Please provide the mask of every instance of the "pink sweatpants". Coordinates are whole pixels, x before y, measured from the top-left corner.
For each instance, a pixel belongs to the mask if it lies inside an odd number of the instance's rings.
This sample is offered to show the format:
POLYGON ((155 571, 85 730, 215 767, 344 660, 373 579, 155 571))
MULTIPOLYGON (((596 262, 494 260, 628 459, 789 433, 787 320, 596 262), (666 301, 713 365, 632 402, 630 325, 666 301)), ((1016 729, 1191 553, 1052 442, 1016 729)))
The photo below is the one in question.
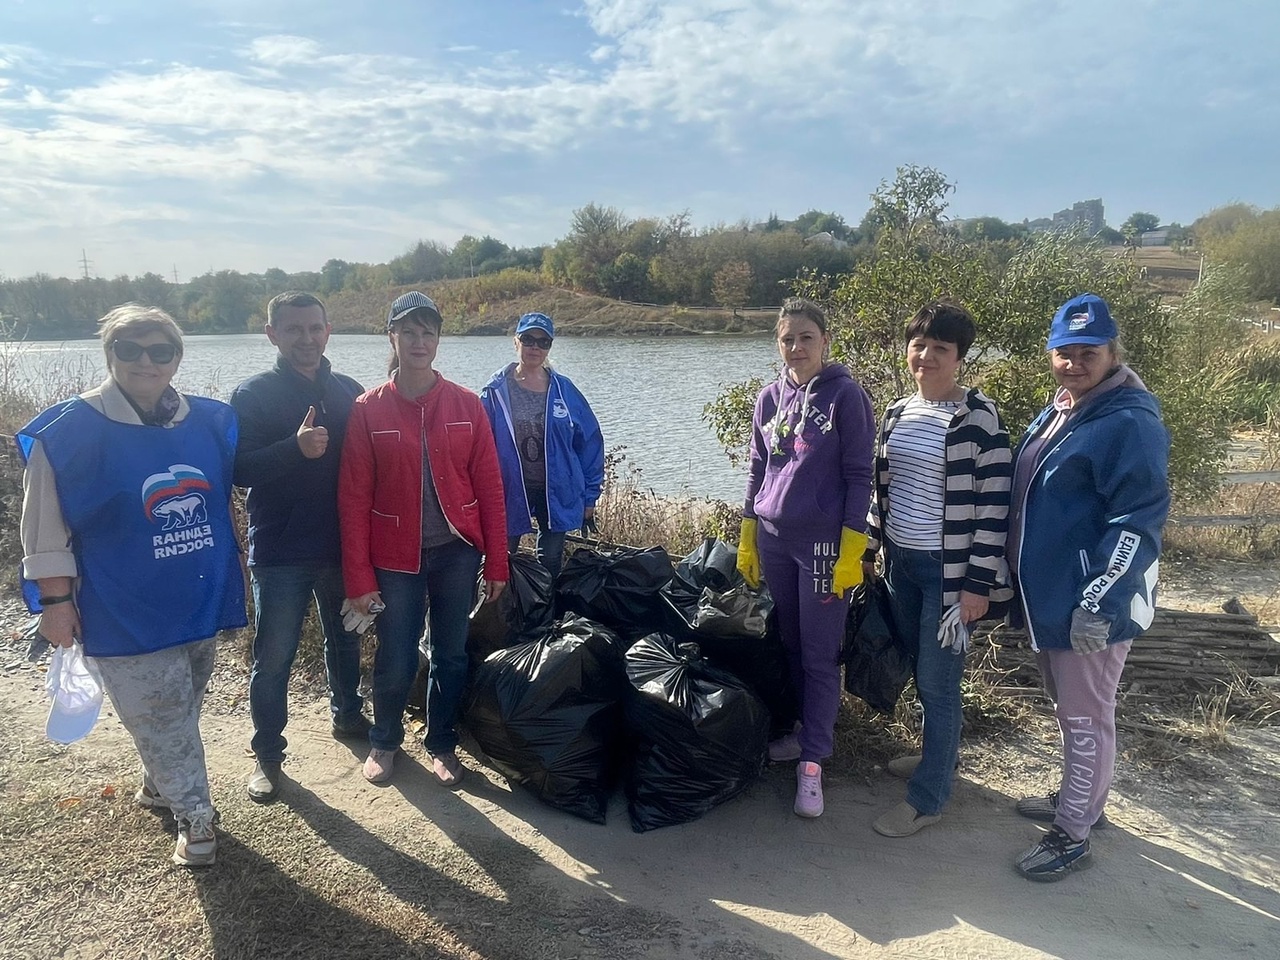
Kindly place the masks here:
POLYGON ((1054 824, 1074 840, 1086 839, 1105 806, 1114 774, 1116 747, 1115 709, 1118 684, 1131 644, 1128 640, 1092 654, 1078 654, 1069 649, 1040 650, 1038 660, 1048 695, 1053 700, 1063 743, 1063 772, 1054 824))

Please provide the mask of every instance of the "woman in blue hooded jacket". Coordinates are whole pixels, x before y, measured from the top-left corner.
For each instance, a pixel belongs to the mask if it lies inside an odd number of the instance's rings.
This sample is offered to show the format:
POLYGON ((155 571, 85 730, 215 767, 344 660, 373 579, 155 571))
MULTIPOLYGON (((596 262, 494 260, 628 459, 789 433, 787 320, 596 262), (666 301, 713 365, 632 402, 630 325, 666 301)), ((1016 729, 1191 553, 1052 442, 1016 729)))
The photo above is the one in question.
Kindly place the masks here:
POLYGON ((1053 881, 1091 864, 1090 830, 1101 823, 1116 761, 1115 707, 1118 684, 1131 643, 1152 624, 1163 528, 1170 503, 1168 480, 1169 435, 1162 422, 1158 403, 1135 373, 1121 361, 1117 327, 1104 300, 1086 293, 1063 304, 1053 319, 1048 342, 1052 374, 1060 387, 1049 406, 1035 419, 1020 442, 1015 457, 1009 533, 1006 550, 1032 646, 1036 650, 1047 693, 1054 702, 1064 750, 1061 785, 1046 796, 1023 798, 1015 809, 1025 817, 1053 823, 1051 830, 1016 860, 1016 869, 1030 880, 1053 881))
POLYGON ((555 333, 552 319, 541 313, 527 313, 518 320, 514 338, 517 360, 496 372, 479 395, 492 425, 502 471, 510 551, 516 551, 521 535, 532 532, 537 521, 536 557, 556 578, 560 570, 566 533, 591 523, 604 480, 604 445, 600 426, 586 398, 568 378, 552 370, 547 361, 555 333))

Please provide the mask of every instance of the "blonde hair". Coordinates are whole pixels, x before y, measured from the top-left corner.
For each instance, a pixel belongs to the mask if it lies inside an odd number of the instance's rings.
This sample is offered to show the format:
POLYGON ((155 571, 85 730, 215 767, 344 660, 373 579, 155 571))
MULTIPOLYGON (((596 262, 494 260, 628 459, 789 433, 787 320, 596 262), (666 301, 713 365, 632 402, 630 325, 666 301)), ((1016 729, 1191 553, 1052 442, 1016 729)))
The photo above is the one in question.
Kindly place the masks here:
POLYGON ((134 302, 130 302, 113 308, 98 321, 98 335, 103 343, 108 369, 112 368, 113 357, 112 346, 117 341, 131 335, 139 336, 158 331, 176 348, 179 359, 183 354, 183 342, 182 331, 172 317, 161 309, 134 302))

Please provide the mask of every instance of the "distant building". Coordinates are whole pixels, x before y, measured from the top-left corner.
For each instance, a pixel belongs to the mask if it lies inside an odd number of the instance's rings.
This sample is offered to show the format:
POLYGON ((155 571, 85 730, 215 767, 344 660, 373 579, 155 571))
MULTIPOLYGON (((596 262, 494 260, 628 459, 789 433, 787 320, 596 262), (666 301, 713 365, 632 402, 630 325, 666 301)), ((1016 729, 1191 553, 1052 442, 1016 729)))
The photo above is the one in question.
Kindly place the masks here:
POLYGON ((833 249, 842 249, 848 246, 847 242, 836 237, 829 231, 824 231, 805 238, 805 243, 811 243, 833 249))
POLYGON ((1168 228, 1162 228, 1157 230, 1147 231, 1141 234, 1139 238, 1139 245, 1144 247, 1161 246, 1167 246, 1169 242, 1169 234, 1170 232, 1168 228))
POLYGON ((1049 218, 1038 218, 1033 220, 1024 220, 1023 223, 1029 233, 1040 233, 1053 229, 1054 225, 1053 221, 1049 218))
POLYGON ((1063 230, 1082 229, 1088 236, 1095 236, 1105 225, 1104 210, 1101 198, 1075 202, 1070 208, 1056 212, 1052 218, 1052 229, 1063 230))

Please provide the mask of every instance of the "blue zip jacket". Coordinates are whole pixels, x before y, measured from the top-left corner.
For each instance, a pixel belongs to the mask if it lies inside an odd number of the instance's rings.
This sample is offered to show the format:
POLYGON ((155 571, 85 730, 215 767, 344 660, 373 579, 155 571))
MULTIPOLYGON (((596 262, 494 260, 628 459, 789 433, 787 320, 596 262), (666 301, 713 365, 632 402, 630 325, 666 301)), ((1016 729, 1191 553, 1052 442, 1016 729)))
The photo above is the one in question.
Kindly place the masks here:
POLYGON ((248 487, 247 506, 249 517, 249 566, 317 564, 337 566, 342 561, 337 510, 338 472, 346 426, 354 398, 365 391, 353 378, 332 372, 328 359, 323 358, 314 381, 299 373, 280 357, 273 368, 241 382, 228 401, 239 416, 240 429, 236 455, 234 481, 237 486, 248 487), (326 427, 330 439, 323 457, 306 459, 295 440, 297 431, 311 406, 316 407, 315 425, 326 427))
MULTIPOLYGON (((1030 480, 1020 514, 1021 533, 1017 567, 1020 599, 1032 644, 1037 649, 1069 649, 1072 611, 1079 606, 1111 622, 1109 644, 1131 640, 1147 629, 1153 620, 1163 527, 1169 511, 1168 460, 1170 442, 1156 399, 1141 387, 1119 386, 1088 402, 1052 440, 1030 480)), ((1055 413, 1052 403, 1029 427, 1018 447, 1017 457, 1055 413)))
MULTIPOLYGON (((544 458, 550 533, 581 529, 586 507, 595 505, 600 495, 604 477, 604 444, 600 426, 585 397, 569 379, 548 368, 550 379, 545 420, 544 458)), ((503 479, 508 536, 513 537, 533 531, 520 458, 516 447, 508 380, 516 365, 511 362, 494 374, 479 395, 492 426, 503 479)))

